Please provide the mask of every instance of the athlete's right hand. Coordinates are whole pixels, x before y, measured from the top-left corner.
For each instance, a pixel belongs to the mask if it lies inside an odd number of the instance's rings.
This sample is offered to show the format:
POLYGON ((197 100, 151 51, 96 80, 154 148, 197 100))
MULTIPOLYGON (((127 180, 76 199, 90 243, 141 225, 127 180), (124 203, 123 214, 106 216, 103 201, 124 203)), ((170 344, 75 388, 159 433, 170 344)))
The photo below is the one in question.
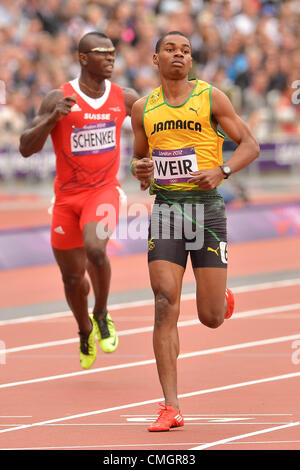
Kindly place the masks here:
POLYGON ((136 161, 134 165, 134 174, 139 181, 143 182, 147 182, 151 180, 154 168, 154 164, 152 160, 148 157, 144 157, 136 161))
POLYGON ((63 117, 69 114, 71 111, 72 106, 76 103, 76 97, 75 95, 71 95, 63 98, 59 100, 56 104, 51 116, 51 119, 58 121, 63 117))

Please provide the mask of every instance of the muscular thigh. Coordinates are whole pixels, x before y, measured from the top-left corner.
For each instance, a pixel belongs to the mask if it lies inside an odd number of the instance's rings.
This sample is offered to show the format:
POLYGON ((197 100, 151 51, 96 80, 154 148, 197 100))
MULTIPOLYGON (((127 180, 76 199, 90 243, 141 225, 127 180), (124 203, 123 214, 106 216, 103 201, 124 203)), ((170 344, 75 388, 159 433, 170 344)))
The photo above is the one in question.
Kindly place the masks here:
POLYGON ((206 201, 204 211, 203 237, 204 241, 201 250, 191 250, 190 254, 196 281, 196 287, 197 307, 199 318, 208 321, 223 315, 224 309, 224 301, 227 278, 227 233, 225 207, 223 200, 219 198, 206 201))
POLYGON ((149 263, 149 268, 150 280, 152 288, 154 293, 161 292, 171 296, 173 301, 177 301, 180 297, 182 283, 182 279, 185 271, 183 267, 173 263, 167 261, 161 260, 157 260, 149 263))
POLYGON ((224 302, 227 279, 227 269, 219 268, 206 267, 202 268, 194 268, 194 272, 196 283, 196 299, 199 318, 203 315, 203 317, 218 315, 224 311, 224 302))
POLYGON ((53 252, 57 263, 60 269, 63 278, 67 278, 76 277, 78 278, 83 276, 85 272, 86 266, 86 258, 85 249, 82 247, 72 249, 68 250, 64 250, 53 248, 53 252))

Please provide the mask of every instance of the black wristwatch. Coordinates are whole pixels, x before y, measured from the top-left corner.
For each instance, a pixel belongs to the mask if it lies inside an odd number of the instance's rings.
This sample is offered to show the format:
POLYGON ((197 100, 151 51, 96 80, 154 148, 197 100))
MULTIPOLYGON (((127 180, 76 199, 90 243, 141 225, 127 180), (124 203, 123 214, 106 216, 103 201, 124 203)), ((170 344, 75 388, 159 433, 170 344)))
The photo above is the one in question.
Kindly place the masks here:
POLYGON ((231 166, 225 165, 221 165, 220 168, 222 171, 224 175, 224 179, 226 179, 231 175, 232 171, 230 167, 231 166))

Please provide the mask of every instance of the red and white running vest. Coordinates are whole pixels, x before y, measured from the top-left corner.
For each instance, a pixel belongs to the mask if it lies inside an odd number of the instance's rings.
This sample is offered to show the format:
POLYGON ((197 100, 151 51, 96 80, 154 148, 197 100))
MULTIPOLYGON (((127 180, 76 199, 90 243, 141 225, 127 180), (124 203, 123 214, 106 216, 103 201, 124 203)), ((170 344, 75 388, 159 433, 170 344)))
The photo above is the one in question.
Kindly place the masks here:
POLYGON ((100 98, 94 99, 87 96, 80 90, 78 78, 65 84, 60 88, 63 92, 65 97, 75 95, 76 101, 70 113, 59 120, 56 126, 51 132, 51 136, 56 156, 56 167, 55 192, 79 191, 90 188, 94 188, 109 184, 119 184, 117 177, 120 163, 120 138, 122 124, 126 116, 126 112, 123 91, 119 86, 105 79, 105 92, 100 98))

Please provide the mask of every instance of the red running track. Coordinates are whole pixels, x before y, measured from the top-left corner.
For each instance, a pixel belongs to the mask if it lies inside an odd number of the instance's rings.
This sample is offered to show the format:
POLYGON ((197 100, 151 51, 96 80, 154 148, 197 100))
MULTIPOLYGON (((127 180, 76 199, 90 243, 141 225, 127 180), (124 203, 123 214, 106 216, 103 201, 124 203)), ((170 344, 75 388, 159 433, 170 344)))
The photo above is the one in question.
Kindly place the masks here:
POLYGON ((181 355, 178 362, 180 403, 186 422, 185 426, 167 433, 149 433, 146 429, 147 422, 154 418, 161 396, 152 349, 152 305, 116 308, 112 313, 120 334, 120 346, 113 355, 105 355, 101 351, 91 371, 81 371, 78 366, 77 343, 72 316, 66 314, 58 318, 47 317, 23 323, 8 322, 2 325, 1 337, 9 347, 6 356, 6 364, 1 364, 1 393, 0 449, 189 449, 207 444, 214 449, 300 449, 299 433, 300 415, 298 404, 298 392, 300 384, 300 343, 299 320, 299 280, 286 287, 274 283, 272 288, 259 290, 250 286, 249 291, 236 293, 237 314, 217 330, 211 330, 195 322, 196 314, 194 301, 183 298, 180 325, 181 355), (57 343, 45 346, 46 341, 57 343))

